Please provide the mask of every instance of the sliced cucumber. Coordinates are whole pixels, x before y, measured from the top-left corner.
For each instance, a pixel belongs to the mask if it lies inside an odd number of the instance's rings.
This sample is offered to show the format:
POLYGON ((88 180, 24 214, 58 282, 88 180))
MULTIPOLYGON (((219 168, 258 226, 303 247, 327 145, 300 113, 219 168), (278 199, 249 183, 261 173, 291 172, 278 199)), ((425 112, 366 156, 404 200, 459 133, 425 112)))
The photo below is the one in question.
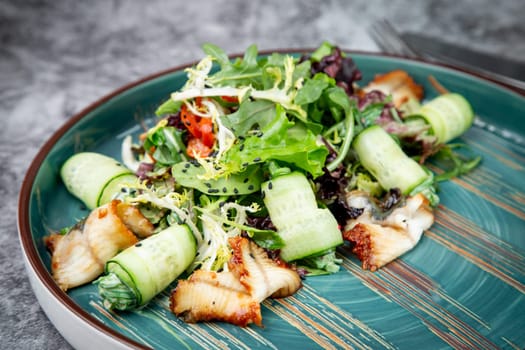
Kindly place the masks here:
POLYGON ((285 245, 281 250, 281 257, 286 261, 291 261, 315 255, 342 244, 342 236, 335 218, 329 210, 318 208, 313 189, 304 175, 297 172, 293 172, 275 178, 262 184, 262 190, 264 197, 264 202, 268 210, 270 217, 285 245))
POLYGON ((252 165, 247 167, 244 171, 215 179, 203 180, 200 177, 205 174, 205 169, 197 163, 189 162, 182 162, 175 164, 172 168, 172 174, 177 183, 185 187, 194 188, 206 194, 219 196, 228 195, 240 195, 253 193, 260 190, 261 183, 263 179, 262 171, 259 165, 252 165))
POLYGON ((439 143, 446 143, 459 136, 469 129, 473 122, 474 118, 474 113, 471 105, 464 97, 456 93, 448 93, 440 96, 423 105, 415 115, 423 118, 431 127, 431 131, 438 139, 439 143))
POLYGON ((135 180, 136 178, 131 171, 116 160, 112 158, 98 153, 90 152, 82 152, 74 155, 65 161, 60 171, 61 177, 68 191, 83 202, 89 209, 93 209, 110 201, 120 190, 121 185, 135 180))
POLYGON ((124 310, 139 307, 147 303, 177 278, 191 263, 195 257, 197 248, 195 239, 189 228, 185 225, 173 225, 154 235, 123 251, 106 263, 106 275, 97 280, 100 294, 103 298, 106 307, 124 310))
POLYGON ((377 180, 384 189, 399 188, 404 194, 408 194, 413 189, 427 179, 429 175, 416 161, 406 155, 401 148, 388 133, 379 126, 375 125, 362 131, 355 139, 353 143, 353 147, 357 154, 362 164, 377 180))
POLYGON ((281 176, 277 177, 262 184, 262 189, 264 197, 264 202, 268 210, 271 220, 276 227, 284 227, 290 224, 291 222, 313 213, 317 208, 316 198, 310 184, 304 175, 298 172, 294 172, 281 176))
POLYGON ((107 183, 100 196, 98 202, 98 206, 100 206, 111 201, 113 199, 115 199, 116 195, 121 192, 122 187, 127 184, 134 183, 137 179, 137 175, 126 173, 128 174, 123 174, 116 177, 112 179, 107 183))
POLYGON ((336 220, 332 214, 328 209, 318 209, 306 216, 304 216, 299 220, 297 219, 292 221, 278 232, 285 244, 281 251, 281 256, 284 261, 292 261, 316 255, 330 249, 342 244, 342 236, 336 220))

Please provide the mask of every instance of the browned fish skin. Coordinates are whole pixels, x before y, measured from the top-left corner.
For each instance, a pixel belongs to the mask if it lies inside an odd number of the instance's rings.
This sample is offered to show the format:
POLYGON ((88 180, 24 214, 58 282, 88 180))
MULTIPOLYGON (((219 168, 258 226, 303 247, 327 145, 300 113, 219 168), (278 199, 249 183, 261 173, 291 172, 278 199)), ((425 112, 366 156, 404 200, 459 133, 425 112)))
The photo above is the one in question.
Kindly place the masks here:
MULTIPOLYGON (((364 212, 357 218, 348 221, 343 234, 343 238, 351 243, 352 249, 362 263, 362 269, 375 271, 415 247, 424 231, 432 225, 434 218, 432 211, 428 204, 428 200, 421 194, 407 198, 405 206, 393 210, 391 214, 382 220, 377 220, 370 214, 370 208, 365 208, 364 212)), ((362 194, 356 192, 353 201, 366 206, 366 201, 362 194)))
POLYGON ((268 297, 284 297, 294 294, 301 286, 301 280, 298 274, 294 271, 288 268, 280 266, 283 263, 278 263, 268 257, 265 251, 258 246, 253 242, 241 237, 230 238, 229 242, 233 249, 233 256, 229 263, 230 270, 235 273, 251 295, 261 302, 268 297))
POLYGON ((155 228, 151 222, 146 218, 145 218, 137 207, 124 203, 119 203, 117 206, 117 212, 119 217, 126 226, 136 235, 141 238, 145 238, 153 234, 155 228))
POLYGON ((375 76, 373 80, 368 85, 363 88, 363 91, 368 92, 375 90, 378 90, 382 92, 386 95, 392 95, 395 107, 399 108, 404 103, 411 99, 419 101, 422 99, 424 91, 422 86, 415 83, 415 81, 410 77, 406 71, 400 70, 394 70, 387 73, 375 76))
POLYGON ((187 322, 192 322, 216 320, 227 322, 244 327, 251 323, 261 326, 262 322, 260 303, 268 297, 285 297, 294 293, 302 286, 300 277, 298 273, 269 258, 264 250, 246 238, 236 237, 229 240, 233 253, 228 265, 230 271, 216 272, 196 270, 188 280, 180 281, 171 296, 171 310, 187 322))
POLYGON ((63 291, 92 281, 102 273, 106 262, 113 257, 120 251, 138 242, 137 237, 125 223, 132 222, 132 227, 139 227, 141 234, 152 234, 153 225, 150 230, 143 220, 147 221, 137 208, 130 209, 131 205, 121 203, 118 199, 113 201, 92 211, 82 225, 77 225, 65 235, 53 234, 44 238, 44 242, 52 254, 51 267, 53 277, 63 291))
POLYGON ((230 272, 222 272, 218 273, 212 271, 196 270, 188 280, 180 281, 174 293, 172 293, 170 302, 172 311, 186 321, 192 323, 200 321, 222 321, 244 327, 251 323, 261 326, 262 318, 260 308, 260 303, 255 300, 238 281, 237 277, 230 272))

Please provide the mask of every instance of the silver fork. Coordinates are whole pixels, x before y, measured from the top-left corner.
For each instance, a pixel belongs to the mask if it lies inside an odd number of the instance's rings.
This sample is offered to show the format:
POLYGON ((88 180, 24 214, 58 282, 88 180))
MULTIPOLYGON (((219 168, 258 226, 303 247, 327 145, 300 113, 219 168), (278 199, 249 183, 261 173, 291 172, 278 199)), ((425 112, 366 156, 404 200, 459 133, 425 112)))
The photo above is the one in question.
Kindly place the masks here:
MULTIPOLYGON (((383 52, 390 54, 399 55, 411 58, 422 58, 422 56, 409 46, 403 39, 400 34, 387 19, 383 19, 375 22, 369 27, 369 33, 373 39, 383 52)), ((487 122, 476 115, 474 121, 474 125, 486 130, 508 140, 521 145, 525 145, 525 139, 520 135, 513 131, 497 127, 487 122)), ((522 86, 518 86, 519 88, 523 88, 522 86)))
POLYGON ((369 27, 369 32, 376 44, 386 53, 405 56, 405 57, 416 58, 421 56, 416 52, 404 41, 399 33, 387 19, 383 19, 375 22, 369 27))
POLYGON ((418 52, 416 48, 412 48, 403 38, 403 37, 392 25, 387 19, 382 19, 375 22, 370 26, 368 31, 372 38, 381 49, 386 53, 403 56, 411 58, 423 58, 429 61, 447 63, 454 65, 458 65, 462 68, 474 72, 491 79, 516 88, 523 93, 525 90, 525 82, 518 79, 516 79, 473 65, 464 63, 460 63, 452 59, 448 59, 441 56, 423 55, 418 52))

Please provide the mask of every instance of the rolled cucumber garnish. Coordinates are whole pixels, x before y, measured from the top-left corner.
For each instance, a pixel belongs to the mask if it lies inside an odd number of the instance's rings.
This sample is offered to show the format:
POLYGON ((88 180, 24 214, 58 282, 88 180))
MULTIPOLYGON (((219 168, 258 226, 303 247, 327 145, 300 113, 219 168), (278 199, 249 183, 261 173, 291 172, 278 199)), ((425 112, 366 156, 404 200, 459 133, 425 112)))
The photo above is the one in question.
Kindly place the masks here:
POLYGON ((281 250, 281 256, 286 262, 320 254, 343 243, 342 236, 336 220, 329 210, 318 208, 314 192, 310 184, 304 174, 297 172, 292 172, 275 178, 262 184, 262 189, 264 197, 264 202, 268 210, 270 217, 285 245, 281 250))
POLYGON ((414 114, 408 117, 422 117, 431 127, 431 131, 437 138, 439 143, 446 143, 463 134, 472 125, 474 118, 474 113, 471 105, 464 97, 456 93, 446 93, 435 98, 425 104, 414 114))
POLYGON ((378 125, 374 125, 364 130, 357 136, 353 142, 353 147, 356 152, 363 167, 369 171, 377 180, 382 187, 386 190, 394 188, 399 188, 403 194, 409 194, 412 190, 425 181, 431 176, 425 169, 414 160, 406 155, 402 149, 390 135, 378 125))
POLYGON ((196 254, 196 244, 194 236, 186 225, 179 225, 175 224, 123 251, 107 262, 105 270, 107 274, 97 280, 99 292, 104 301, 104 305, 109 309, 128 310, 143 306, 175 280, 191 263, 194 259, 196 254))
POLYGON ((112 158, 98 153, 90 152, 81 152, 70 157, 63 165, 60 172, 61 177, 68 191, 83 202, 90 210, 98 207, 111 201, 120 190, 122 185, 127 183, 134 182, 136 178, 132 171, 121 164, 116 160, 112 158))

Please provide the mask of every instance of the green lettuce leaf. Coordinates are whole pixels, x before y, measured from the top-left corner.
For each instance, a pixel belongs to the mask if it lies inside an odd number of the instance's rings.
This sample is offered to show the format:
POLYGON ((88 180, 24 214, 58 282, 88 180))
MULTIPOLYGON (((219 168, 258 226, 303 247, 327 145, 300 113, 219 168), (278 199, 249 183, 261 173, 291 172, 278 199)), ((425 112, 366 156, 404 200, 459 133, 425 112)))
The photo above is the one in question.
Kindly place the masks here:
MULTIPOLYGON (((249 165, 273 160, 285 162, 305 171, 311 174, 314 178, 323 174, 323 168, 328 152, 327 148, 320 142, 318 142, 317 137, 301 123, 295 123, 289 120, 284 109, 279 105, 275 105, 275 117, 269 121, 265 113, 261 114, 261 125, 265 126, 253 134, 248 134, 245 139, 234 146, 226 153, 224 163, 229 164, 231 170, 238 171, 249 165), (241 169, 231 168, 236 166, 241 166, 241 169)), ((249 122, 253 124, 255 118, 249 122)))
POLYGON ((256 129, 260 130, 266 127, 274 118, 276 113, 275 110, 275 103, 267 100, 255 100, 257 101, 244 100, 240 105, 237 111, 221 118, 221 120, 225 126, 233 132, 235 136, 245 137, 250 130, 256 129))
POLYGON ((152 156, 154 157, 157 166, 169 166, 180 162, 186 159, 185 154, 185 146, 182 137, 183 132, 175 127, 158 125, 157 127, 150 129, 144 142, 144 149, 149 151, 149 150, 154 149, 152 156))
POLYGON ((165 115, 174 114, 178 112, 179 111, 182 104, 182 101, 175 101, 171 99, 168 99, 156 109, 155 114, 160 117, 165 115))

